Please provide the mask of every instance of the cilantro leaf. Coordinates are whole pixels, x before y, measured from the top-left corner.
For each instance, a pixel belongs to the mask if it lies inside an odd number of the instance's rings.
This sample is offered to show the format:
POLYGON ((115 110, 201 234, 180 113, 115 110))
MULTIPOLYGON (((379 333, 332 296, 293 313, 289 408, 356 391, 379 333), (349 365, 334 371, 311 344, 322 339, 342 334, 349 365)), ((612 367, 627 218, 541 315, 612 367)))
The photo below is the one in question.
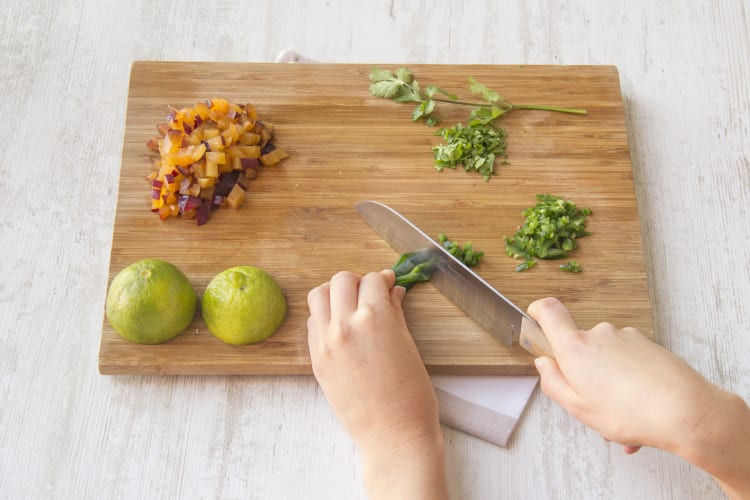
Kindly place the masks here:
POLYGON ((477 94, 481 94, 484 100, 490 103, 506 102, 503 96, 487 87, 486 85, 479 83, 474 77, 470 76, 468 78, 470 85, 470 91, 477 94))
POLYGON ((377 82, 389 80, 393 79, 394 75, 392 71, 375 67, 373 67, 369 75, 369 79, 373 82, 377 82))
POLYGON ((374 96, 384 98, 393 98, 402 91, 401 84, 400 82, 392 80, 381 80, 370 85, 369 90, 374 96))
POLYGON ((397 79, 406 83, 411 83, 413 79, 413 75, 411 71, 406 68, 397 68, 394 73, 397 79))

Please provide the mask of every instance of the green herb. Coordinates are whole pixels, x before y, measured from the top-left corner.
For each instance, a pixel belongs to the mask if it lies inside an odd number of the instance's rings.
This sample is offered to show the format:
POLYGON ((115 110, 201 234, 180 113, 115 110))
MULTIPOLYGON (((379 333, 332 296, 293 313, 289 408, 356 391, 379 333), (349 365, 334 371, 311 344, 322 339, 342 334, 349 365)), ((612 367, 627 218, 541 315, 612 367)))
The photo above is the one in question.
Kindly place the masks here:
POLYGON ((521 272, 526 270, 532 267, 536 264, 536 261, 532 260, 527 260, 522 263, 518 265, 515 269, 516 272, 521 272))
POLYGON ((487 123, 510 111, 523 109, 532 110, 542 110, 585 115, 587 111, 583 109, 531 104, 515 104, 497 92, 478 82, 472 76, 468 77, 470 91, 475 94, 481 95, 483 102, 458 101, 458 96, 434 85, 429 85, 423 90, 411 71, 406 68, 399 68, 395 70, 390 70, 373 67, 369 76, 371 83, 369 89, 372 95, 377 97, 386 98, 403 103, 418 103, 412 114, 413 121, 430 118, 435 109, 438 102, 474 107, 479 109, 472 110, 470 124, 487 123))
POLYGON ((442 246, 452 255, 469 267, 473 267, 479 264, 479 263, 484 256, 484 251, 475 251, 471 242, 467 242, 463 247, 456 242, 449 240, 445 234, 446 233, 439 233, 439 240, 442 246))
MULTIPOLYGON (((568 200, 548 194, 536 195, 537 204, 523 212, 525 219, 523 226, 517 231, 513 237, 505 239, 506 254, 514 258, 522 258, 526 261, 516 268, 517 272, 525 271, 533 265, 534 258, 545 259, 556 259, 565 258, 569 253, 578 247, 577 239, 592 234, 585 230, 586 217, 592 213, 588 208, 578 209, 574 203, 568 200)), ((565 271, 578 272, 582 269, 574 260, 565 271)))
POLYGON ((510 111, 524 109, 543 110, 576 114, 586 114, 586 110, 553 106, 526 104, 514 104, 505 97, 469 76, 469 91, 482 97, 482 102, 459 101, 456 95, 434 85, 427 86, 423 90, 411 71, 406 68, 391 70, 374 67, 369 75, 371 83, 369 89, 372 95, 402 103, 416 103, 412 115, 412 121, 424 120, 428 126, 435 126, 439 119, 434 115, 438 102, 472 107, 467 125, 458 124, 453 127, 441 129, 438 133, 447 143, 433 148, 436 170, 462 165, 466 171, 478 171, 487 182, 494 173, 494 161, 498 156, 507 160, 505 138, 507 133, 501 128, 489 125, 494 121, 510 111))
POLYGON ((495 175, 494 164, 497 157, 507 159, 506 146, 506 134, 504 129, 496 127, 490 124, 479 124, 464 126, 459 123, 453 127, 440 129, 439 133, 447 143, 433 147, 436 170, 441 171, 445 168, 455 169, 459 164, 467 171, 476 171, 481 174, 486 182, 491 176, 495 175))
POLYGON ((564 265, 560 265, 559 268, 563 271, 571 272, 576 273, 580 272, 582 270, 578 262, 576 261, 571 261, 564 265))
MULTIPOLYGON (((427 249, 401 255, 392 268, 396 275, 396 285, 405 287, 408 292, 416 283, 429 281, 437 266, 438 258, 434 250, 427 249)), ((474 250, 473 246, 470 242, 462 246, 448 239, 445 234, 441 233, 438 238, 442 246, 452 255, 469 267, 475 267, 484 256, 484 252, 474 250)))

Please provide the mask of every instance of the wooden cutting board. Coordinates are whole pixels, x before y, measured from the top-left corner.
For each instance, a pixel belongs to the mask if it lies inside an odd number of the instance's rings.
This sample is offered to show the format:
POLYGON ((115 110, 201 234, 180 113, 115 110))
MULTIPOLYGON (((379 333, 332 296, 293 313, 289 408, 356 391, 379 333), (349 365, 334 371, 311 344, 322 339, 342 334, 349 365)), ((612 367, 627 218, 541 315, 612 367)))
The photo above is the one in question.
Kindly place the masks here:
MULTIPOLYGON (((209 333, 199 314, 185 333, 164 345, 142 346, 121 339, 104 318, 98 369, 105 374, 311 374, 306 336, 307 292, 342 269, 362 273, 390 267, 399 256, 358 216, 353 204, 366 198, 388 203, 436 239, 440 231, 461 242, 472 241, 487 257, 475 271, 523 309, 538 297, 557 296, 568 305, 582 329, 603 321, 636 327, 652 338, 651 314, 618 72, 613 66, 409 65, 422 85, 435 84, 468 98, 468 75, 504 94, 512 102, 586 108, 588 115, 577 116, 541 111, 514 111, 500 120, 508 135, 509 165, 497 165, 498 175, 485 183, 477 173, 434 170, 431 147, 440 143, 434 129, 410 120, 412 106, 373 97, 368 93, 370 65, 136 62, 132 67, 109 275, 110 281, 122 268, 142 258, 161 258, 176 264, 189 277, 200 297, 213 275, 233 265, 253 265, 269 271, 280 283, 288 300, 288 316, 279 331, 263 343, 240 347, 224 344, 209 333), (168 105, 184 107, 214 96, 256 104, 260 117, 276 124, 276 143, 290 153, 290 159, 260 172, 240 210, 218 209, 208 224, 197 227, 194 220, 173 218, 163 221, 149 211, 150 185, 145 179, 152 161, 144 143, 155 134, 155 124, 164 120, 168 105), (595 235, 585 238, 572 256, 585 269, 579 275, 558 271, 559 261, 542 262, 526 273, 513 272, 518 262, 505 255, 503 237, 511 235, 523 221, 522 211, 533 204, 537 193, 552 193, 594 210, 587 226, 595 235)), ((427 283, 412 290, 405 299, 405 316, 424 360, 431 373, 478 374, 534 374, 532 358, 516 345, 505 348, 427 283)), ((466 120, 468 110, 454 105, 440 113, 445 126, 466 120)))

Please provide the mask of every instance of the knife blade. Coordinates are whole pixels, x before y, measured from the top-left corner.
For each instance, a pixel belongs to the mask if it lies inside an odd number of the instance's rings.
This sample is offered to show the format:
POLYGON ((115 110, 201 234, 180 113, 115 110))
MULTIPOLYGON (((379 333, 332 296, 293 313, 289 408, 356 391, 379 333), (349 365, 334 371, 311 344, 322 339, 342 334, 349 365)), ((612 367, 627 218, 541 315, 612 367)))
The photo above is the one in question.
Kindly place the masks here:
POLYGON ((392 208, 382 203, 370 200, 358 202, 355 206, 359 213, 378 235, 400 254, 429 249, 435 252, 437 259, 437 267, 430 280, 440 291, 493 336, 509 347, 517 337, 521 347, 536 356, 543 355, 553 357, 552 349, 537 322, 478 275, 407 219, 392 208))

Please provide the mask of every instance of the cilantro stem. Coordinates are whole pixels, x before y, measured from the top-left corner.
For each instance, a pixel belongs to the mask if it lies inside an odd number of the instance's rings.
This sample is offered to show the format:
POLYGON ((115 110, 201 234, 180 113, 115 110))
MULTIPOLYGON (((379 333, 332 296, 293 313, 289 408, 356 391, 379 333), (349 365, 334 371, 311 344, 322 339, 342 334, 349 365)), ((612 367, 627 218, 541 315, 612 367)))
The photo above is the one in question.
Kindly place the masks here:
POLYGON ((512 104, 511 109, 543 110, 550 111, 575 114, 581 114, 579 115, 587 114, 587 110, 583 109, 575 108, 568 108, 553 106, 538 105, 520 104, 512 104))
POLYGON ((496 105, 491 104, 480 102, 473 102, 453 100, 443 98, 433 97, 432 96, 431 100, 439 102, 469 106, 482 107, 491 107, 496 105))
POLYGON ((505 112, 522 109, 531 110, 541 110, 558 112, 583 115, 587 114, 587 110, 578 108, 570 108, 554 106, 526 104, 509 104, 509 106, 500 106, 497 104, 451 100, 442 98, 432 97, 431 99, 434 101, 453 104, 478 107, 491 108, 497 106, 505 109, 505 112))

